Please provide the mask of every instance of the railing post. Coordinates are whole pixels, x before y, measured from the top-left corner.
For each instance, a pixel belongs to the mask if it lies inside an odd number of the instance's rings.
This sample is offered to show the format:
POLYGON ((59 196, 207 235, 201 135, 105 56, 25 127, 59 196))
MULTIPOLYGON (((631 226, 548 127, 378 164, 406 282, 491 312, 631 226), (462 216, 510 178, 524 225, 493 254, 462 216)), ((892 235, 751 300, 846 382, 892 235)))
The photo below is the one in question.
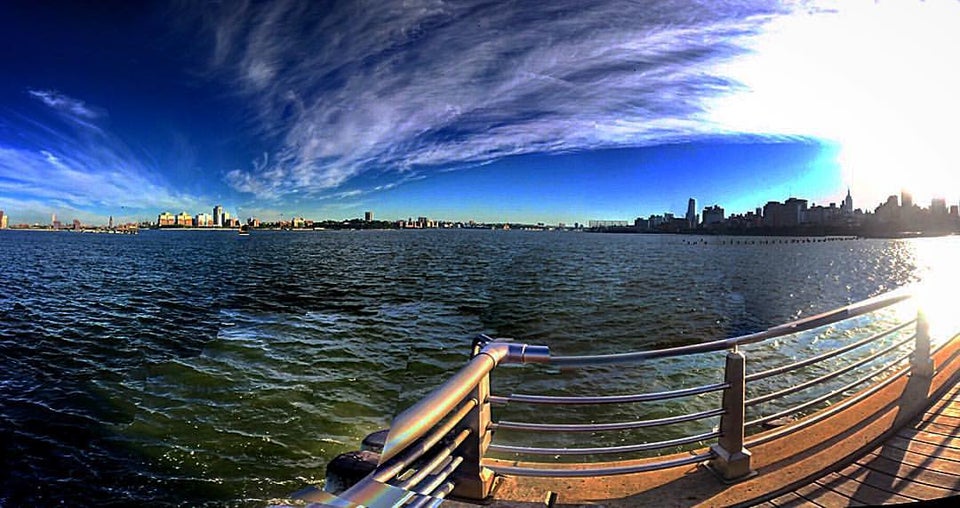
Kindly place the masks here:
POLYGON ((931 378, 933 374, 933 364, 930 351, 930 342, 929 323, 924 312, 918 309, 914 351, 911 357, 911 375, 931 378))
POLYGON ((723 391, 723 408, 725 412, 721 417, 719 442, 711 447, 716 456, 708 465, 724 482, 734 482, 742 480, 757 474, 751 468, 751 453, 744 448, 745 398, 745 356, 735 348, 726 355, 725 374, 725 382, 729 387, 723 391))
MULTIPOLYGON (((487 373, 467 397, 476 399, 479 403, 466 416, 457 427, 457 431, 464 428, 469 428, 471 433, 458 449, 464 459, 454 475, 455 488, 451 495, 466 499, 483 500, 491 494, 494 480, 494 472, 488 468, 481 466, 481 460, 490 444, 493 435, 488 431, 491 421, 491 412, 489 398, 489 375, 487 373)), ((472 356, 476 356, 484 346, 484 342, 474 341, 472 356)))

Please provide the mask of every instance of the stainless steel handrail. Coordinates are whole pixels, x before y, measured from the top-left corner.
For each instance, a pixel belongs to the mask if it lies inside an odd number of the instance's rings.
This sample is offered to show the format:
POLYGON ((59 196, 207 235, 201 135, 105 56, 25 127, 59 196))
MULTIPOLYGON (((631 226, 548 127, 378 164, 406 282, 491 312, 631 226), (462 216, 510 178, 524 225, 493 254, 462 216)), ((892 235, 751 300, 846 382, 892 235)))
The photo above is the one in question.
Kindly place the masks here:
POLYGON ((892 367, 910 358, 910 353, 898 357, 893 361, 833 391, 779 412, 750 421, 744 423, 744 427, 750 427, 758 425, 794 414, 838 396, 862 384, 887 371, 892 367))
POLYGON ((528 476, 562 478, 568 478, 621 475, 661 470, 681 466, 702 463, 712 458, 716 455, 712 452, 693 454, 688 457, 659 461, 655 462, 620 466, 580 467, 574 469, 552 468, 536 468, 520 466, 510 466, 488 463, 489 468, 498 473, 519 476, 528 476))
POLYGON ((380 464, 373 477, 375 481, 385 482, 395 477, 401 473, 412 463, 423 455, 450 433, 453 429, 479 402, 475 399, 469 399, 442 425, 438 427, 421 441, 415 445, 406 447, 401 454, 396 455, 387 461, 380 460, 380 464))
POLYGON ((792 425, 780 427, 775 431, 751 438, 743 443, 749 447, 756 446, 782 437, 824 420, 868 398, 909 373, 907 368, 896 372, 872 386, 855 395, 827 408, 792 425))
POLYGON ((542 432, 593 432, 627 430, 675 424, 720 416, 725 412, 722 408, 670 417, 648 420, 595 424, 555 424, 502 421, 491 424, 491 430, 518 430, 542 432))
POLYGON ((728 385, 720 383, 664 392, 623 395, 601 396, 549 396, 518 394, 512 394, 508 396, 501 396, 497 399, 508 402, 555 405, 583 405, 606 404, 616 404, 659 401, 685 397, 719 391, 726 389, 728 385))
POLYGON ((669 440, 646 443, 609 447, 575 448, 549 448, 527 447, 500 445, 491 445, 488 450, 505 453, 512 453, 532 455, 592 455, 622 453, 630 453, 655 450, 695 443, 719 437, 719 430, 707 433, 669 440))
POLYGON ((754 381, 781 374, 795 370, 839 355, 886 337, 916 323, 917 319, 912 319, 884 331, 847 345, 804 360, 759 372, 747 375, 745 379, 748 383, 754 381))
POLYGON ((483 378, 500 363, 547 363, 550 357, 549 348, 542 346, 531 346, 506 342, 492 342, 484 347, 469 363, 443 384, 428 395, 396 417, 391 424, 380 458, 381 465, 425 434, 441 420, 474 389, 483 378))
POLYGON ((758 404, 786 396, 799 391, 821 384, 826 381, 833 379, 879 358, 904 345, 908 342, 915 339, 915 335, 912 335, 907 338, 893 344, 869 356, 841 368, 805 382, 787 388, 750 399, 745 401, 745 406, 749 407, 758 404))
POLYGON ((454 451, 470 434, 470 429, 463 429, 451 442, 437 451, 436 455, 416 472, 397 484, 399 488, 410 489, 418 484, 428 476, 432 474, 443 465, 443 463, 449 459, 454 451))
POLYGON ((568 356, 552 356, 549 364, 562 367, 608 365, 606 364, 639 362, 654 359, 728 350, 737 347, 816 328, 842 321, 887 307, 911 298, 913 294, 907 289, 901 289, 820 314, 773 327, 763 331, 731 338, 715 340, 698 344, 656 350, 602 355, 568 356))

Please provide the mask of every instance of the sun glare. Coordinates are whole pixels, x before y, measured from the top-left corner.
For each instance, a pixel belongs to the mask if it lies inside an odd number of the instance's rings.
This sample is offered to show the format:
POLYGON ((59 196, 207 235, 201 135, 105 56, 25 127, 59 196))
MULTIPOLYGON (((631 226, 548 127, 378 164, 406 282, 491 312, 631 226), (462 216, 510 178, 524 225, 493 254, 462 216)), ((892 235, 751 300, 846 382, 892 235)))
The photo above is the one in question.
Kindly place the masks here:
POLYGON ((914 251, 916 263, 916 275, 918 280, 916 293, 917 299, 916 306, 926 314, 930 327, 930 331, 933 343, 941 343, 948 338, 947 336, 960 328, 960 315, 956 308, 957 289, 960 285, 960 264, 957 263, 956 254, 960 248, 960 237, 944 237, 911 240, 910 244, 914 251))
POLYGON ((960 2, 842 2, 840 3, 771 21, 765 32, 754 39, 751 54, 716 70, 744 84, 743 90, 722 98, 711 108, 710 119, 726 130, 772 135, 812 137, 831 141, 841 146, 838 156, 840 179, 852 189, 860 204, 871 209, 889 195, 905 189, 913 193, 916 203, 926 206, 932 197, 942 197, 953 203, 960 197, 960 150, 952 136, 954 119, 960 117, 960 104, 955 95, 960 86, 960 73, 955 64, 960 58, 960 2))

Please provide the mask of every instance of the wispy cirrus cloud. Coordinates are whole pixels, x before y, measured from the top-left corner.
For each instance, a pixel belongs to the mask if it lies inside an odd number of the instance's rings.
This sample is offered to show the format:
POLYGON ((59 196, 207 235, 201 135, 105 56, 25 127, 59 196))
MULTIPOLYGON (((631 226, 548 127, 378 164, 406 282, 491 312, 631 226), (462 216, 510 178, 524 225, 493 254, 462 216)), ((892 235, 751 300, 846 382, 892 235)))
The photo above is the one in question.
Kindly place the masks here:
POLYGON ((365 171, 408 171, 412 168, 478 163, 516 154, 547 153, 663 143, 718 133, 722 128, 704 120, 705 102, 739 87, 722 72, 724 63, 745 51, 740 40, 757 34, 770 19, 784 11, 779 2, 666 1, 662 2, 478 2, 309 2, 282 0, 276 2, 231 4, 218 13, 202 12, 212 43, 211 65, 223 78, 235 82, 241 95, 251 103, 255 135, 276 142, 271 154, 251 167, 229 171, 227 181, 237 190, 269 197, 334 188, 365 171))
POLYGON ((47 106, 57 113, 63 118, 71 122, 88 129, 99 131, 100 129, 96 124, 97 121, 107 116, 105 110, 87 105, 84 101, 67 96, 55 90, 28 90, 27 93, 47 106))
POLYGON ((112 213, 154 213, 158 208, 193 209, 201 204, 205 208, 207 204, 198 198, 176 191, 160 176, 161 172, 145 163, 143 155, 137 155, 118 137, 101 127, 97 122, 107 117, 107 111, 56 91, 28 90, 28 94, 47 107, 54 117, 67 122, 48 121, 41 115, 24 116, 10 115, 2 122, 19 134, 16 140, 0 140, 0 195, 8 208, 19 204, 22 213, 41 215, 58 210, 76 211, 85 217, 97 217, 112 213))

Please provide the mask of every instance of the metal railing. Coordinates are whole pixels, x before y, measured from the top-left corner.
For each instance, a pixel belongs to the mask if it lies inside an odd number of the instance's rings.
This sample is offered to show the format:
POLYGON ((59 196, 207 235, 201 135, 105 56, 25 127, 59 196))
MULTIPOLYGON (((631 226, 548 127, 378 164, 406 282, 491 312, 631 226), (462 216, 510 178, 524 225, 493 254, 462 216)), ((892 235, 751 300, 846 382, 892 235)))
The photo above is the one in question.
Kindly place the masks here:
POLYGON ((351 488, 327 500, 331 506, 430 506, 438 504, 448 495, 477 500, 490 496, 495 473, 522 476, 561 477, 617 475, 670 468, 682 465, 704 463, 728 482, 752 476, 750 447, 783 436, 828 417, 882 389, 909 371, 916 375, 932 376, 929 328, 922 313, 910 319, 791 363, 747 374, 744 347, 774 339, 794 337, 885 309, 913 298, 908 291, 898 291, 748 335, 659 350, 591 356, 551 356, 548 348, 483 337, 475 346, 470 362, 450 379, 393 420, 375 470, 351 488), (638 364, 666 358, 711 354, 725 351, 722 378, 713 383, 658 392, 572 396, 524 394, 491 395, 489 374, 501 364, 541 363, 569 369, 621 364, 638 364), (530 422, 492 419, 492 405, 583 406, 641 404, 707 396, 719 397, 719 407, 650 419, 580 423, 530 422), (664 430, 679 425, 706 425, 719 418, 719 426, 662 440, 607 446, 575 447, 544 447, 491 443, 494 433, 501 431, 542 435, 596 433, 656 428, 665 436, 673 435, 664 430), (696 446, 702 448, 711 443, 703 452, 616 462, 580 462, 574 467, 538 462, 504 465, 504 461, 484 461, 488 454, 510 454, 514 456, 592 457, 611 454, 626 455, 696 446), (816 368, 828 372, 803 376, 802 383, 787 379, 785 388, 775 384, 786 375, 816 368), (795 419, 771 430, 764 427, 786 417, 795 419), (808 418, 805 414, 829 403, 840 401, 808 418), (775 405, 771 413, 759 413, 769 404, 775 405), (850 382, 843 376, 852 373, 858 376, 850 382), (827 360, 845 364, 824 366, 827 360), (807 393, 802 401, 791 400, 807 393))

